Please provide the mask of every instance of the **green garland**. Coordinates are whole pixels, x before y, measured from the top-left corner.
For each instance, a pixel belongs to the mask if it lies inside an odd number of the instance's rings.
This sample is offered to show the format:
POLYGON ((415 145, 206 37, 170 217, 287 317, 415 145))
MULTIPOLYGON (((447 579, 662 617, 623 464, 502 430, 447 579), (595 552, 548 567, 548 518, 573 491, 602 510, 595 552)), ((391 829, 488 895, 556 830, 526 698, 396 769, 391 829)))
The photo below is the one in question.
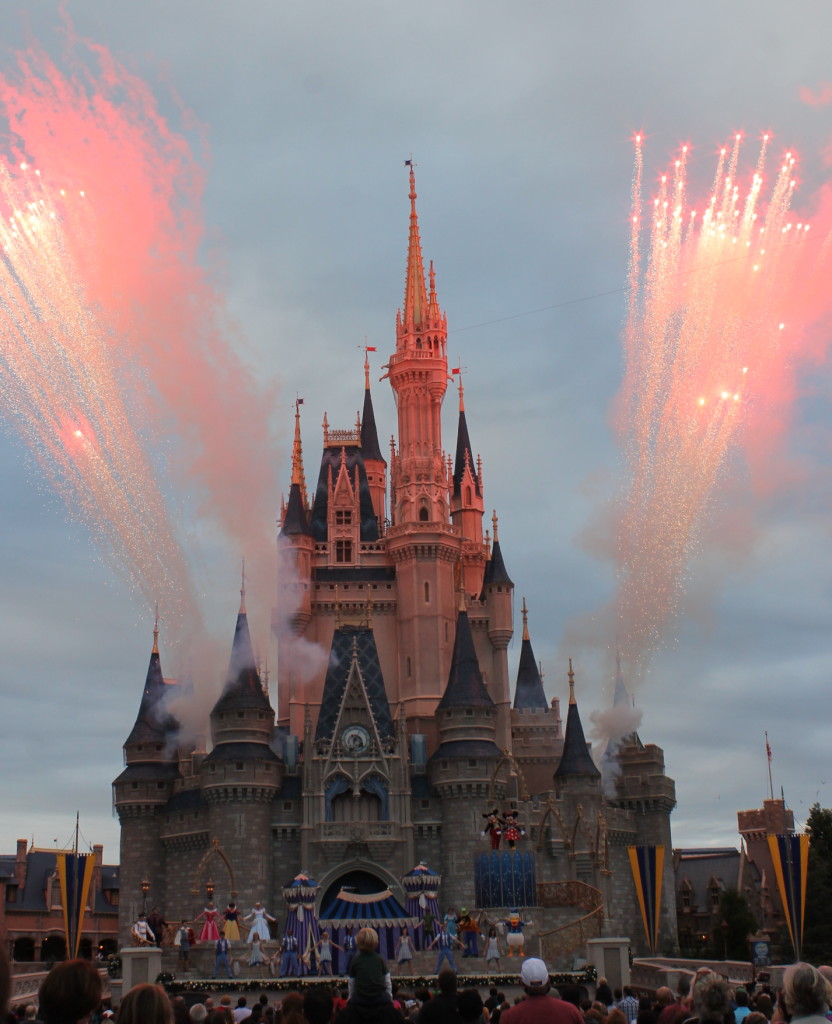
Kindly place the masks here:
MULTIPOLYGON (((222 979, 178 980, 169 972, 164 972, 157 980, 171 993, 206 991, 218 992, 289 991, 297 989, 331 989, 345 984, 345 978, 337 976, 330 977, 308 976, 297 978, 249 978, 238 980, 222 979)), ((521 986, 519 973, 505 974, 458 974, 458 987, 521 986)), ((582 971, 550 973, 550 980, 553 985, 568 984, 593 984, 597 979, 597 972, 594 966, 588 964, 582 971)), ((407 976, 395 975, 393 982, 403 988, 412 988, 418 981, 425 980, 424 976, 407 976)), ((434 975, 428 975, 426 980, 436 979, 434 975)))

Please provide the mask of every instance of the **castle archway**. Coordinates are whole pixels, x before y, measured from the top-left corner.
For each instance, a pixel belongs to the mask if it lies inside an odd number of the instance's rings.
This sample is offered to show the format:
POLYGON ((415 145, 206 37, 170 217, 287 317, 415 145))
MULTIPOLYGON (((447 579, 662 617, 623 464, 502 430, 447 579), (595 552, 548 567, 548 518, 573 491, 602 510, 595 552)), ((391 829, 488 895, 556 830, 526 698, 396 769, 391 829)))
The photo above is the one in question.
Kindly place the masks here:
POLYGON ((403 902, 403 892, 399 881, 382 868, 365 860, 356 860, 350 863, 342 863, 322 878, 320 892, 323 894, 318 904, 318 914, 324 913, 343 887, 361 895, 366 895, 390 889, 399 901, 403 902))

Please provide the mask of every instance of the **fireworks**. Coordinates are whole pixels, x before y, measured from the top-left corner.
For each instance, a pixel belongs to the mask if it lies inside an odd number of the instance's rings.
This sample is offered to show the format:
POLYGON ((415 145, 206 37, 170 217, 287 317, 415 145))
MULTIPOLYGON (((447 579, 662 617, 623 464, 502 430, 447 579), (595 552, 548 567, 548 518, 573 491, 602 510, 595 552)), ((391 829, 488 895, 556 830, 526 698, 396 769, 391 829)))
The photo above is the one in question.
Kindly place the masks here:
MULTIPOLYGON (((15 74, 0 75, 0 120, 8 122, 6 161, 0 167, 0 414, 26 441, 51 484, 152 607, 157 601, 167 621, 168 640, 180 640, 197 625, 196 603, 187 561, 178 540, 180 502, 221 529, 234 562, 244 552, 252 565, 271 552, 270 526, 277 487, 268 453, 274 450, 269 398, 231 349, 223 301, 201 268, 203 173, 186 138, 171 127, 145 83, 116 63, 102 47, 75 42, 75 51, 64 53, 73 73, 66 76, 36 47, 19 56, 15 74)), ((269 608, 270 575, 253 573, 261 610, 269 608)))
POLYGON ((637 667, 651 653, 678 606, 685 570, 703 519, 731 454, 754 435, 752 428, 781 397, 820 304, 828 304, 818 271, 829 246, 811 234, 810 224, 790 215, 790 205, 795 186, 795 156, 787 152, 768 187, 765 179, 769 138, 764 137, 755 170, 743 181, 739 171, 740 137, 720 153, 711 193, 702 206, 691 207, 687 193, 688 146, 683 148, 650 206, 648 251, 642 268, 641 176, 642 172, 641 138, 636 140, 636 168, 634 177, 629 312, 624 339, 627 370, 619 397, 619 427, 625 441, 630 474, 618 539, 620 578, 617 613, 621 652, 637 667))
POLYGON ((0 165, 0 382, 7 417, 25 439, 48 478, 65 501, 69 513, 83 520, 149 602, 157 598, 175 619, 191 614, 188 570, 172 528, 144 444, 132 426, 123 381, 113 360, 111 327, 99 311, 92 309, 82 285, 85 275, 65 237, 68 228, 87 239, 94 228, 94 214, 82 192, 45 188, 39 171, 24 163, 15 169, 0 165))

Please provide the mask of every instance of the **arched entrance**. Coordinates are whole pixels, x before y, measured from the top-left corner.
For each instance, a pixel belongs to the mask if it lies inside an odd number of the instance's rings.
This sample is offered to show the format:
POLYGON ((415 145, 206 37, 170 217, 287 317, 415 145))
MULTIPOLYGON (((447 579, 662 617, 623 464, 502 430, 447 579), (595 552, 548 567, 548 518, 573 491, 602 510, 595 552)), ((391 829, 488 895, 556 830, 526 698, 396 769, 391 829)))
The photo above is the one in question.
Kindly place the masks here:
POLYGON ((60 961, 67 959, 65 939, 63 935, 53 935, 45 937, 41 946, 41 961, 45 963, 60 961))
POLYGON ((17 962, 33 962, 35 958, 35 946, 34 939, 30 937, 19 937, 14 941, 13 948, 13 959, 17 962))
POLYGON ((363 869, 353 869, 339 876, 328 886, 320 903, 321 912, 325 913, 327 909, 335 899, 342 888, 360 894, 371 894, 381 892, 388 888, 388 883, 376 874, 363 869))

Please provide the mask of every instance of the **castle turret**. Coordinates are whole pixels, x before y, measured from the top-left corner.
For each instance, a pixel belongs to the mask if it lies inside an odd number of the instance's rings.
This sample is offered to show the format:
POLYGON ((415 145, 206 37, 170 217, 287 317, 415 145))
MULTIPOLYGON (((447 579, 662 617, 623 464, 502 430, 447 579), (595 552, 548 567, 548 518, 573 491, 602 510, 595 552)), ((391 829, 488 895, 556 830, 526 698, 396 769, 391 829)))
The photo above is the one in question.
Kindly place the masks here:
POLYGON ((573 788, 579 785, 588 785, 596 790, 600 787, 601 773, 593 761, 585 736, 575 696, 574 673, 570 657, 569 662, 569 701, 562 756, 554 775, 555 788, 559 795, 564 786, 573 788))
POLYGON ((528 611, 524 597, 522 608, 523 627, 521 648, 511 720, 512 747, 516 761, 522 769, 530 794, 541 794, 552 789, 552 765, 561 758, 563 747, 563 738, 558 698, 553 698, 551 706, 547 703, 541 674, 533 653, 528 626, 528 611))
POLYGON ((200 783, 203 797, 209 803, 211 837, 218 839, 235 870, 241 904, 263 898, 263 878, 269 863, 272 803, 282 783, 283 765, 271 748, 274 726, 274 713, 260 678, 253 651, 245 604, 245 587, 243 583, 241 598, 225 685, 210 714, 213 748, 200 765, 200 783))
MULTIPOLYGON (((480 599, 484 602, 487 618, 487 635, 490 643, 489 674, 489 690, 498 707, 498 721, 497 742, 502 749, 510 745, 510 692, 507 649, 513 635, 513 595, 514 585, 506 569, 499 539, 497 514, 495 509, 492 514, 493 540, 490 556, 486 562, 480 599)), ((480 645, 480 652, 484 662, 483 649, 480 645)))
POLYGON ((450 504, 452 518, 454 525, 461 533, 463 539, 462 568, 466 593, 473 598, 481 593, 486 559, 486 551, 483 541, 482 523, 484 508, 480 465, 475 465, 465 414, 463 385, 460 371, 459 392, 459 418, 456 451, 453 471, 450 504))
POLYGON ((428 761, 428 780, 441 799, 442 831, 442 874, 445 881, 445 897, 451 905, 471 903, 474 897, 473 862, 481 844, 480 835, 482 807, 491 799, 503 800, 505 793, 505 780, 494 778, 502 753, 496 743, 497 709, 484 684, 476 653, 468 615, 463 605, 459 611, 450 672, 447 685, 436 711, 440 744, 428 761))
POLYGON ((141 884, 143 879, 153 879, 155 900, 164 903, 164 851, 159 835, 159 826, 165 806, 180 778, 178 752, 179 724, 168 709, 168 686, 163 679, 158 644, 158 620, 154 628, 154 641, 138 715, 124 746, 125 768, 113 784, 115 806, 121 826, 120 851, 122 898, 119 908, 119 936, 123 944, 128 939, 131 925, 141 907, 141 884))
POLYGON ((386 514, 387 465, 380 449, 371 394, 369 376, 369 354, 365 353, 365 386, 363 410, 361 420, 360 441, 366 475, 380 536, 384 533, 386 514))
POLYGON ((300 429, 300 399, 295 402, 295 422, 292 461, 292 474, 288 501, 284 509, 278 541, 279 576, 278 581, 278 603, 273 612, 272 629, 278 639, 286 629, 297 636, 303 632, 311 617, 311 577, 315 542, 310 528, 300 429))

